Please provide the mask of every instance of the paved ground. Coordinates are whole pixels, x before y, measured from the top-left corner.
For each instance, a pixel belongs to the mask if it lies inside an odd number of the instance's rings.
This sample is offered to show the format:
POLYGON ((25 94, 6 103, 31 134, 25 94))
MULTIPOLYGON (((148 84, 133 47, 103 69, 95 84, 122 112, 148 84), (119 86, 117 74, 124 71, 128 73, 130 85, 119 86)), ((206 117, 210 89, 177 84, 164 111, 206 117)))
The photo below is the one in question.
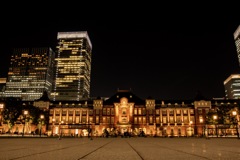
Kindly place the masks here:
POLYGON ((86 138, 62 138, 60 141, 56 138, 0 138, 0 160, 41 160, 77 160, 81 159, 98 160, 139 160, 143 159, 146 160, 161 160, 159 159, 170 160, 174 159, 183 160, 199 160, 203 159, 220 160, 240 160, 240 139, 232 138, 213 138, 209 139, 199 138, 139 138, 93 138, 93 140, 86 138))

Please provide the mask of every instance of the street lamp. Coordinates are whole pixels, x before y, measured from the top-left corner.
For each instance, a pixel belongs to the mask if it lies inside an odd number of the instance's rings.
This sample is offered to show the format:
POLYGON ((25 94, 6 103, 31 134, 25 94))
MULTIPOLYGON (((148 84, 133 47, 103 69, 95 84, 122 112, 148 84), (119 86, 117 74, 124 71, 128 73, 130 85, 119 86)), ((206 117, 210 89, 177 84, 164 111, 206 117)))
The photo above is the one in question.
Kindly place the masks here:
POLYGON ((193 121, 190 121, 190 136, 192 136, 193 135, 192 130, 192 125, 193 121))
MULTIPOLYGON (((0 124, 2 127, 3 121, 3 116, 2 112, 4 109, 4 104, 0 104, 0 124)), ((0 134, 2 134, 2 131, 0 131, 0 134)))
POLYGON ((53 135, 53 131, 54 127, 55 119, 52 119, 52 137, 53 135))
POLYGON ((43 121, 44 119, 44 115, 40 115, 40 136, 41 138, 42 128, 42 123, 45 121, 43 121))
POLYGON ((218 122, 215 122, 217 119, 217 115, 213 115, 213 117, 214 123, 215 121, 214 125, 215 123, 215 127, 217 138, 218 136, 217 127, 216 123, 218 122))
POLYGON ((24 110, 23 113, 23 118, 24 122, 23 127, 22 138, 24 136, 24 132, 26 120, 26 116, 28 115, 28 110, 24 110))
POLYGON ((204 134, 203 122, 203 118, 201 116, 199 119, 200 124, 202 128, 202 134, 201 132, 202 135, 201 136, 205 135, 204 134))
POLYGON ((237 137, 238 139, 239 137, 239 135, 238 126, 239 128, 238 124, 239 126, 238 122, 239 123, 237 111, 233 110, 235 111, 232 111, 232 115, 234 116, 234 122, 232 123, 236 124, 237 137), (236 122, 237 122, 238 123, 236 123, 236 122))
POLYGON ((61 125, 62 123, 63 125, 64 121, 60 121, 62 122, 59 122, 59 140, 60 140, 62 136, 61 125))

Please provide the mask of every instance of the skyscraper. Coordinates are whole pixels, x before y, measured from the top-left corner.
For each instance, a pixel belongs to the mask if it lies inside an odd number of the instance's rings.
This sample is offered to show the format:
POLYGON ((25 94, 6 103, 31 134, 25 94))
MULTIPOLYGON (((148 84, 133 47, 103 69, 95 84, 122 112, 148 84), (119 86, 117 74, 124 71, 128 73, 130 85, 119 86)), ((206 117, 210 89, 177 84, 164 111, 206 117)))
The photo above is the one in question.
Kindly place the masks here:
POLYGON ((234 38, 237 51, 238 58, 239 64, 240 66, 240 24, 234 33, 234 38))
POLYGON ((80 31, 76 32, 58 32, 57 38, 58 40, 57 52, 56 65, 56 73, 54 89, 52 95, 54 101, 66 101, 68 100, 77 101, 81 99, 85 99, 89 98, 90 94, 90 85, 91 63, 92 45, 89 37, 87 31, 80 31))
POLYGON ((5 89, 6 83, 6 78, 0 78, 0 97, 3 97, 5 89))
MULTIPOLYGON (((224 82, 225 93, 225 97, 228 99, 240 99, 240 74, 231 74, 224 82)), ((240 24, 236 30, 233 35, 234 37, 236 48, 237 53, 238 57, 239 65, 240 67, 240 24)))
POLYGON ((39 99, 42 95, 44 91, 47 91, 49 95, 52 89, 53 77, 53 71, 55 54, 51 48, 18 48, 14 49, 10 61, 10 65, 6 85, 6 89, 3 97, 16 97, 21 98, 28 101, 39 99))
POLYGON ((233 74, 229 76, 224 82, 225 93, 225 97, 228 99, 240 99, 240 74, 233 74))

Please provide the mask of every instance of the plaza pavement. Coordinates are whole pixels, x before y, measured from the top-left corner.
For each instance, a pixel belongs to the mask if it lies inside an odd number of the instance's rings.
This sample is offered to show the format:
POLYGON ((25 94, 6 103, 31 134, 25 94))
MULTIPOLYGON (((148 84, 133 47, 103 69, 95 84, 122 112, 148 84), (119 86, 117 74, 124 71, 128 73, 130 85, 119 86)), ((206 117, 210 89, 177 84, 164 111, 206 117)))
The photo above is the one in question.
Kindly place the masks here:
POLYGON ((212 138, 208 139, 202 138, 150 138, 152 137, 144 138, 140 137, 124 138, 117 137, 119 138, 93 138, 92 140, 88 138, 63 138, 60 140, 57 138, 0 138, 0 160, 78 160, 82 159, 97 160, 142 160, 140 159, 149 160, 162 160, 160 159, 169 160, 201 160, 205 159, 212 160, 240 160, 240 139, 234 138, 212 138))

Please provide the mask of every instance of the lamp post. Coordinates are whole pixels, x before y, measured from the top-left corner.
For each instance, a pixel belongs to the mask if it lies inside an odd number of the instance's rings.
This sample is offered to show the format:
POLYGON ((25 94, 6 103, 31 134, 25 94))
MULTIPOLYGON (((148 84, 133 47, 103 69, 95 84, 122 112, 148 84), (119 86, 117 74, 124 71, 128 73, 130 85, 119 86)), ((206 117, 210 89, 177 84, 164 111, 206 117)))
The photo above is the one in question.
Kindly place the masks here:
POLYGON ((40 136, 41 138, 42 130, 42 124, 44 121, 44 115, 40 115, 40 136))
POLYGON ((192 130, 192 125, 193 121, 190 121, 190 136, 192 136, 193 135, 192 130))
MULTIPOLYGON (((4 104, 0 104, 0 114, 1 112, 0 117, 0 126, 4 125, 3 124, 3 114, 2 113, 4 109, 4 104)), ((1 129, 0 133, 1 135, 3 131, 1 129)))
POLYGON ((62 122, 59 122, 59 140, 60 140, 62 136, 61 125, 61 123, 62 125, 64 121, 60 121, 62 122))
POLYGON ((202 129, 202 135, 201 136, 205 135, 204 134, 203 119, 204 118, 200 117, 199 121, 201 125, 202 129))
POLYGON ((238 118, 239 118, 237 113, 238 112, 234 110, 233 112, 232 110, 232 114, 234 117, 234 122, 232 123, 236 124, 237 137, 239 140, 239 133, 238 128, 239 130, 239 123, 238 125, 239 121, 238 118))
POLYGON ((213 115, 214 125, 215 123, 216 136, 218 137, 217 127, 216 123, 217 117, 217 115, 213 115))
POLYGON ((89 137, 91 141, 92 139, 92 124, 90 122, 88 125, 88 139, 89 137))
POLYGON ((53 133, 54 127, 55 119, 52 119, 52 135, 53 137, 53 133))
POLYGON ((24 132, 26 120, 26 116, 28 115, 28 110, 24 110, 23 112, 23 116, 24 122, 23 127, 22 138, 24 136, 24 132))

